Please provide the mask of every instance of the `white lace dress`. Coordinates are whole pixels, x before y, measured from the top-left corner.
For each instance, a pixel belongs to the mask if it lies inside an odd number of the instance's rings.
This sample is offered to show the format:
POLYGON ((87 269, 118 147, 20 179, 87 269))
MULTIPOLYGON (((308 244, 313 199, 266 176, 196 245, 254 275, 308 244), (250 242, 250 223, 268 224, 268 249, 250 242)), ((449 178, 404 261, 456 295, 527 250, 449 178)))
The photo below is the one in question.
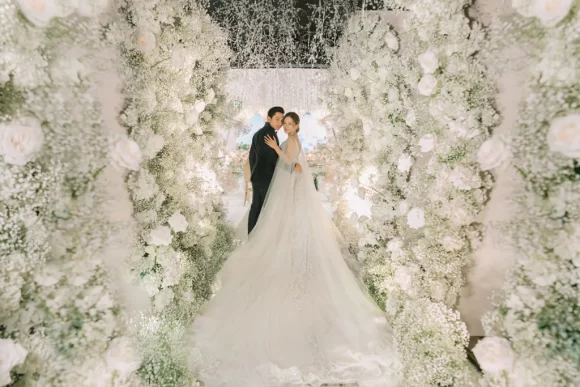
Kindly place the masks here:
MULTIPOLYGON (((248 240, 233 252, 218 276, 221 288, 193 324, 188 343, 193 348, 190 359, 193 372, 209 387, 231 387, 318 386, 322 384, 356 383, 360 386, 394 386, 398 383, 401 366, 390 329, 381 311, 363 289, 345 262, 336 235, 336 229, 322 206, 300 145, 296 143, 295 151, 280 159, 260 218, 248 240), (303 173, 292 173, 294 162, 301 162, 303 173)), ((281 148, 288 152, 288 140, 281 148)))

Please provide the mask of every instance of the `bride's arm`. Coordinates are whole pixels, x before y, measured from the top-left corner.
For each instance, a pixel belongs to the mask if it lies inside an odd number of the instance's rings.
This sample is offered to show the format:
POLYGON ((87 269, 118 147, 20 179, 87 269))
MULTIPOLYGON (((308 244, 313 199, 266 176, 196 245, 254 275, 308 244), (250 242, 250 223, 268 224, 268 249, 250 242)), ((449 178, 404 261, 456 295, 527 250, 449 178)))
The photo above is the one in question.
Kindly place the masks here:
POLYGON ((291 166, 292 171, 301 172, 302 169, 299 163, 294 163, 290 160, 292 160, 297 151, 297 144, 293 141, 289 141, 286 152, 285 152, 279 147, 274 138, 270 137, 271 136, 266 136, 265 141, 268 146, 275 150, 281 160, 286 164, 291 166))

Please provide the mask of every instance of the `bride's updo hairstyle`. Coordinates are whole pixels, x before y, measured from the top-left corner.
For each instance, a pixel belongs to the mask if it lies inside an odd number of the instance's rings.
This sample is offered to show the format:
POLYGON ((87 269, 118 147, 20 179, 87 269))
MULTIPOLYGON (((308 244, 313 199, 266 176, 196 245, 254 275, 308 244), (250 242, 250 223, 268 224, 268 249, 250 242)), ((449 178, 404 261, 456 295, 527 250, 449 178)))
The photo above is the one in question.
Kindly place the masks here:
MULTIPOLYGON (((285 114, 284 118, 285 120, 288 116, 289 117, 293 120, 296 125, 299 125, 300 123, 300 119, 297 113, 293 112, 289 112, 285 114)), ((297 134, 300 130, 300 127, 298 127, 296 131, 297 134)))

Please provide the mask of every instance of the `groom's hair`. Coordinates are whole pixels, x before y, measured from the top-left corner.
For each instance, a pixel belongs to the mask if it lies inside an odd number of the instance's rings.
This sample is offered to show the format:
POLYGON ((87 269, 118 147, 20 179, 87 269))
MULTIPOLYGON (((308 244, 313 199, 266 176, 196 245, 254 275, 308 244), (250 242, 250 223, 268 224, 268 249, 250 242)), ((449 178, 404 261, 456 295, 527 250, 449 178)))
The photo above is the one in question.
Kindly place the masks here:
POLYGON ((273 107, 268 110, 267 116, 271 118, 277 113, 285 114, 285 112, 283 108, 278 106, 274 107, 273 107))

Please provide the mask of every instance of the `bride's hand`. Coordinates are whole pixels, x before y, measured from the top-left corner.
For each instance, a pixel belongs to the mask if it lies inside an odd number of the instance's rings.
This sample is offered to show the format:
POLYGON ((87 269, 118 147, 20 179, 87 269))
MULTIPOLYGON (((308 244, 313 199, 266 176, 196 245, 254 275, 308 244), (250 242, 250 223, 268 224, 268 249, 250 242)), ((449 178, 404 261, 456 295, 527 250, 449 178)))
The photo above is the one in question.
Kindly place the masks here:
POLYGON ((276 140, 272 137, 268 135, 264 138, 266 144, 270 147, 275 150, 277 150, 278 146, 276 140))
POLYGON ((302 172, 302 168, 300 164, 296 164, 295 166, 295 170, 297 173, 301 173, 302 172))

